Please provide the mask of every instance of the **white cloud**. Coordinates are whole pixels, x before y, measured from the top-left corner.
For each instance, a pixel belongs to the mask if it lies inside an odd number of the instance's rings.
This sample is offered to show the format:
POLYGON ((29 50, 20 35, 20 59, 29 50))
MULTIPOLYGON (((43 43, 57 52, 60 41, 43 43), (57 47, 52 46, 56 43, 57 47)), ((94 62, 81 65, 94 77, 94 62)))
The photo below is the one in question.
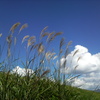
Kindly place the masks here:
POLYGON ((22 68, 18 66, 17 66, 10 72, 12 73, 16 73, 22 76, 24 76, 28 73, 30 75, 34 73, 35 72, 31 69, 28 69, 22 68))
POLYGON ((61 72, 67 74, 79 74, 82 76, 79 78, 73 79, 72 85, 75 86, 86 89, 94 89, 99 85, 100 81, 100 53, 98 53, 93 55, 89 52, 87 48, 80 45, 76 45, 74 50, 65 58, 62 58, 61 63, 62 66, 64 62, 66 59, 67 63, 65 67, 66 68, 61 68, 61 72))

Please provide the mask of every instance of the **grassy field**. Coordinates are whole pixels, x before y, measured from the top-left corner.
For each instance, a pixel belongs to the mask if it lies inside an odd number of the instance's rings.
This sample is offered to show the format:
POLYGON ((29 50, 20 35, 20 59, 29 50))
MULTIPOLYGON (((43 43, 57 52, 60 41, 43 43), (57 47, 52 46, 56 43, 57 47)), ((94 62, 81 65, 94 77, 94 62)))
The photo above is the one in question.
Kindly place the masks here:
POLYGON ((23 77, 20 76, 16 74, 12 74, 8 72, 8 73, 1 72, 0 75, 0 99, 3 100, 99 100, 100 98, 100 93, 97 93, 92 91, 84 90, 77 88, 69 86, 59 84, 59 82, 53 82, 48 79, 42 79, 38 77, 35 77, 34 74, 31 78, 27 76, 23 77))
MULTIPOLYGON (((81 89, 66 85, 66 75, 61 73, 60 71, 61 65, 60 59, 67 56, 69 52, 68 49, 71 44, 71 42, 70 42, 66 44, 63 37, 61 40, 59 44, 59 53, 57 54, 53 51, 48 49, 50 45, 51 42, 58 36, 62 34, 62 32, 58 32, 56 33, 52 32, 50 33, 46 32, 47 27, 46 27, 42 30, 40 34, 39 41, 37 42, 35 36, 31 36, 27 35, 22 38, 22 44, 26 41, 26 47, 25 49, 26 53, 25 60, 20 59, 20 56, 16 56, 15 53, 15 47, 17 44, 17 37, 14 36, 14 30, 21 24, 19 23, 15 23, 10 29, 10 33, 6 38, 6 44, 3 46, 0 45, 2 47, 0 51, 0 76, 0 100, 100 100, 100 94, 95 92, 81 89), (19 75, 16 73, 11 73, 12 69, 16 67, 16 63, 22 63, 23 66, 22 67, 26 69, 26 72, 27 74, 23 76, 19 75), (56 64, 58 65, 57 68, 53 62, 55 58, 60 63, 56 64), (35 72, 30 75, 28 71, 27 73, 27 69, 31 69, 35 72), (2 57, 5 50, 6 54, 6 56, 4 57, 2 57), (64 50, 63 46, 66 45, 64 50), (44 39, 45 37, 45 41, 43 41, 44 39), (44 44, 45 42, 46 40, 46 44, 44 44), (53 68, 51 67, 52 65, 53 67, 53 68), (6 51, 5 49, 6 47, 6 51)), ((27 27, 27 24, 23 24, 19 30, 18 34, 25 28, 27 27)), ((67 62, 66 61, 63 63, 63 67, 65 67, 67 62)), ((2 34, 0 34, 0 38, 2 38, 2 34)), ((76 51, 73 56, 78 52, 79 51, 76 51)), ((73 78, 71 74, 70 76, 69 75, 69 79, 71 75, 72 79, 73 78)))

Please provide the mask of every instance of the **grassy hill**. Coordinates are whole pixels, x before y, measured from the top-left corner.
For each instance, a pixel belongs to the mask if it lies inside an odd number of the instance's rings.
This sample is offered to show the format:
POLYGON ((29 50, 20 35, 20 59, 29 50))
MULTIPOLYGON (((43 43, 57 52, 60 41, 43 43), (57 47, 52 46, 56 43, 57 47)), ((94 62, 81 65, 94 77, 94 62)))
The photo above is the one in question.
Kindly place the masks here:
POLYGON ((59 82, 53 82, 48 79, 44 79, 39 77, 35 77, 34 75, 30 77, 29 76, 25 76, 23 77, 16 74, 11 74, 10 72, 4 73, 6 72, 2 72, 1 74, 0 72, 0 99, 3 100, 100 100, 100 93, 95 92, 81 89, 74 87, 63 85, 59 84, 59 82))

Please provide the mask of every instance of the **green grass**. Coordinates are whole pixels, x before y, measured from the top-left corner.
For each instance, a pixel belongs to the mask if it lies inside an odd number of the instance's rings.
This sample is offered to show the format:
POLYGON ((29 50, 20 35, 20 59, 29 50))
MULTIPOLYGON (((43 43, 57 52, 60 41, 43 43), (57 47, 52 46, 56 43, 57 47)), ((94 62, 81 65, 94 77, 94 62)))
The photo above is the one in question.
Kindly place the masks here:
MULTIPOLYGON (((60 71, 61 66, 60 59, 67 56, 69 52, 68 53, 68 49, 71 43, 65 44, 64 38, 61 39, 60 43, 58 43, 59 47, 58 50, 59 50, 57 55, 54 51, 55 50, 50 50, 49 47, 51 42, 53 42, 56 37, 62 34, 62 32, 55 33, 53 32, 50 33, 46 32, 47 27, 46 27, 41 31, 39 39, 38 40, 40 41, 36 41, 36 37, 27 35, 23 37, 21 45, 22 44, 25 42, 26 39, 26 43, 24 46, 26 47, 24 51, 26 51, 26 53, 24 57, 26 59, 21 59, 19 52, 16 52, 15 51, 17 43, 18 37, 18 35, 16 36, 15 38, 14 33, 15 29, 21 24, 19 23, 17 23, 13 25, 10 30, 10 34, 6 37, 6 44, 2 45, 0 45, 1 46, 0 51, 0 71, 1 69, 0 76, 0 100, 100 100, 100 94, 95 92, 81 89, 66 85, 66 81, 65 83, 66 78, 66 74, 62 74, 60 71), (34 73, 31 75, 30 76, 28 72, 26 76, 21 76, 16 73, 11 73, 11 70, 16 67, 17 63, 18 65, 20 62, 27 71, 27 68, 34 70, 34 73), (4 59, 2 59, 3 54, 4 52, 2 51, 5 51, 6 55, 4 59), (58 66, 55 66, 57 65, 53 63, 59 61, 58 66), (57 60, 55 61, 54 58, 57 57, 57 60), (15 54, 16 53, 19 55, 17 57, 15 54), (49 78, 51 78, 55 81, 53 81, 49 78), (65 50, 64 48, 65 46, 65 50)), ((18 34, 20 33, 23 29, 27 27, 27 24, 24 24, 19 30, 18 34)), ((67 77, 72 78, 74 78, 73 75, 67 75, 67 77)), ((65 67, 67 62, 65 61, 63 65, 63 67, 65 67)), ((2 38, 2 34, 0 34, 0 38, 2 38)), ((79 51, 76 51, 73 56, 78 52, 79 51)))
POLYGON ((22 77, 16 74, 12 74, 8 72, 8 73, 1 72, 0 75, 0 99, 3 100, 99 100, 100 98, 100 93, 98 93, 91 91, 81 89, 69 86, 59 84, 59 82, 53 82, 48 79, 42 79, 38 77, 35 77, 34 75, 31 77, 27 77, 29 76, 22 77))

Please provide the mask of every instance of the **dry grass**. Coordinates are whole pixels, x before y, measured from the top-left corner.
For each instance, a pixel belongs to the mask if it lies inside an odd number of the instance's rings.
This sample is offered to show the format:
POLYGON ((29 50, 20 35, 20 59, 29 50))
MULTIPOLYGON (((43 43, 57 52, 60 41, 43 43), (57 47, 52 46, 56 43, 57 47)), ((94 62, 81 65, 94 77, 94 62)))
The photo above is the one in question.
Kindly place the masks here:
POLYGON ((79 50, 76 50, 73 55, 74 57, 75 55, 79 50))
POLYGON ((29 35, 27 35, 23 37, 22 42, 22 44, 25 40, 25 39, 29 38, 29 35))
POLYGON ((44 47, 42 43, 41 42, 38 46, 38 53, 40 54, 44 51, 44 47))
POLYGON ((25 25, 22 25, 19 31, 19 33, 24 29, 28 27, 28 24, 23 24, 25 25))
POLYGON ((36 40, 35 36, 33 36, 28 39, 28 44, 27 45, 28 47, 34 44, 36 40))
POLYGON ((20 24, 20 22, 16 23, 10 28, 10 30, 13 34, 14 32, 14 31, 20 24))
POLYGON ((0 37, 2 37, 2 33, 1 32, 0 37))
POLYGON ((48 26, 47 26, 41 31, 40 35, 41 35, 47 30, 48 26))

